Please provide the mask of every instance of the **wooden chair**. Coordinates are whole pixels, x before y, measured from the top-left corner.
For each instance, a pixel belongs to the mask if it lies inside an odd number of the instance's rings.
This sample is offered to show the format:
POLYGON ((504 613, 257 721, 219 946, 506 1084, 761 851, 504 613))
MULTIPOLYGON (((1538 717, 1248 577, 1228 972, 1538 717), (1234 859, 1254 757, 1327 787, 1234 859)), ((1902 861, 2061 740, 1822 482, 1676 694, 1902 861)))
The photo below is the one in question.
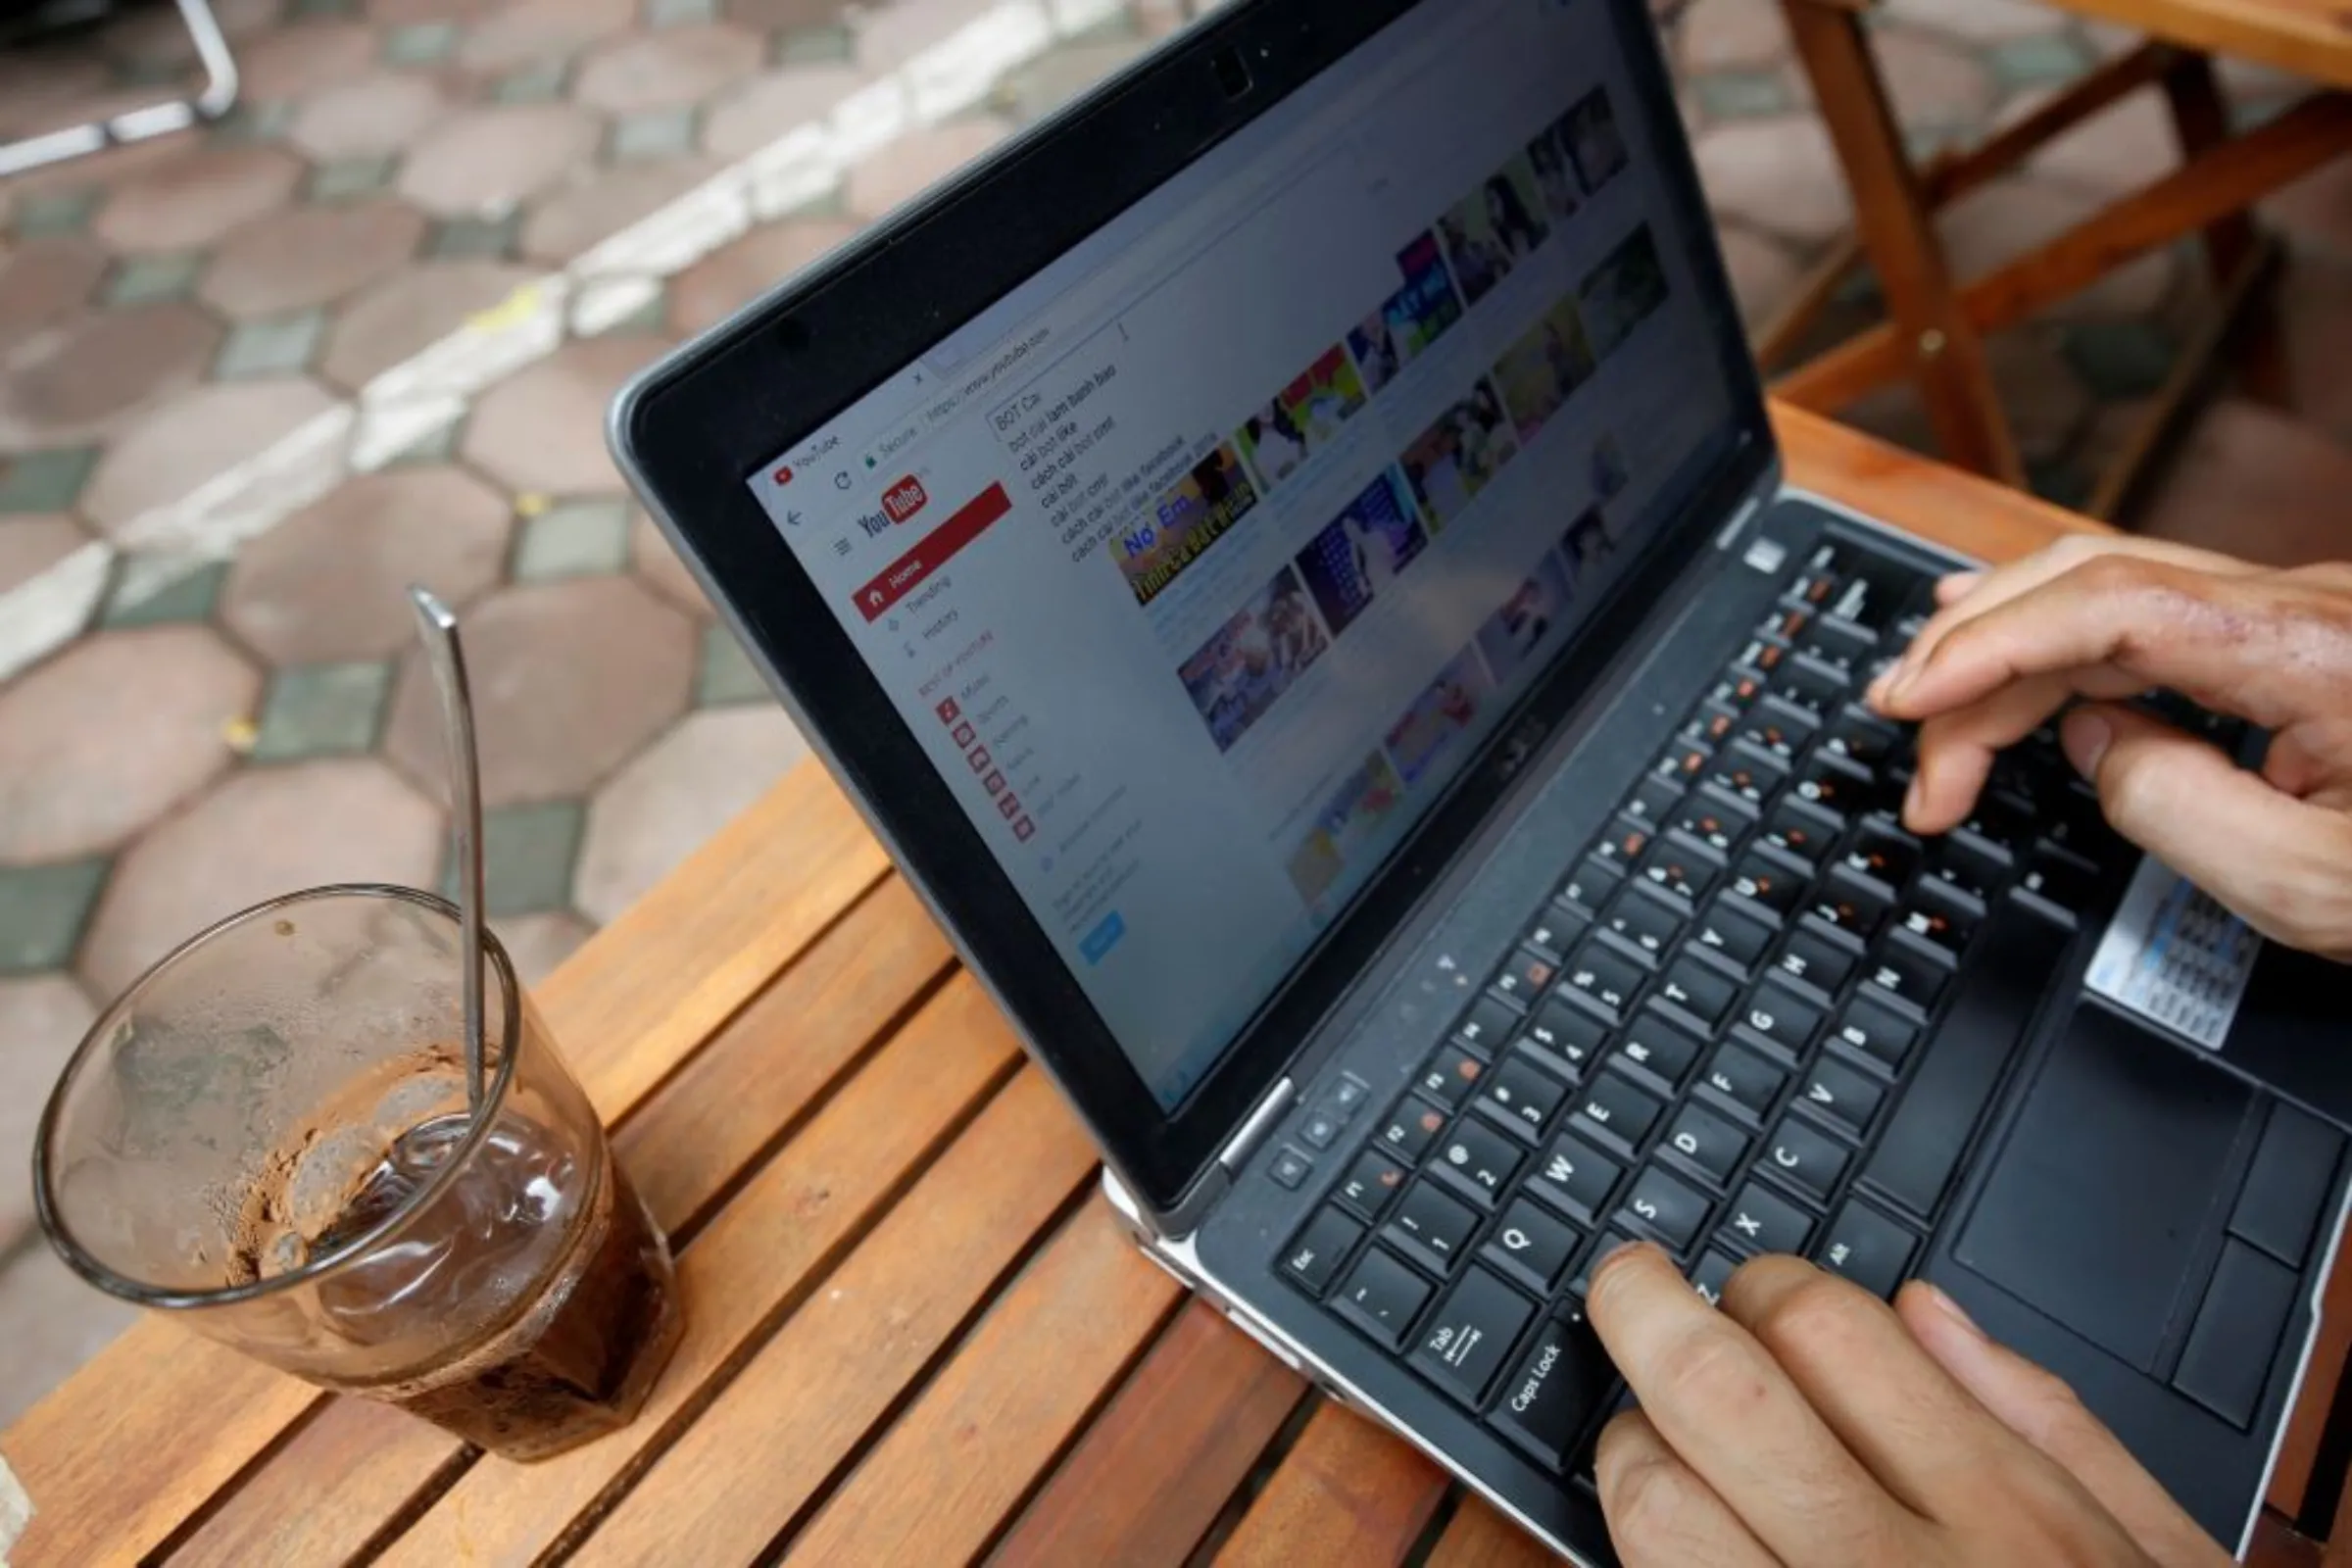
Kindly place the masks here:
POLYGON ((2214 279, 2214 305, 2139 429, 2098 484, 2085 511, 2107 519, 2122 512, 2225 350, 2244 331, 2247 383, 2257 396, 2282 402, 2285 370, 2267 306, 2281 252, 2246 216, 2251 205, 2352 146, 2352 31, 2328 0, 2052 0, 2060 9, 2146 32, 2148 42, 2100 68, 1977 148, 1914 166, 1872 50, 1863 15, 1872 0, 1782 0, 1788 24, 1855 198, 1856 229, 1807 278, 1791 305, 1759 335, 1758 354, 1781 399, 1828 415, 1905 375, 1917 381, 1946 460, 2021 487, 2024 467, 1987 366, 1984 338, 2085 288, 2136 258, 2199 230, 2214 279), (1936 209, 1994 179, 2060 135, 2140 90, 2162 91, 2185 153, 2182 166, 1980 279, 1955 279, 1933 221, 1936 209), (2235 134, 2211 63, 2214 52, 2242 56, 2315 80, 2322 89, 2262 126, 2235 134), (1791 368, 1790 362, 1856 264, 1868 260, 1886 304, 1887 321, 1791 368))

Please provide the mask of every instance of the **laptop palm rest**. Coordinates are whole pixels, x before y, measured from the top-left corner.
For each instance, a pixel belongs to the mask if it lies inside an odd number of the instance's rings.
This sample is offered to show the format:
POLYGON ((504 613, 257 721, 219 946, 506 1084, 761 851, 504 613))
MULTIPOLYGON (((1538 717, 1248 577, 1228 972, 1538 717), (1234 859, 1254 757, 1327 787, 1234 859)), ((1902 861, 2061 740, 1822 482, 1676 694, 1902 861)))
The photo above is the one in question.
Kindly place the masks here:
POLYGON ((2255 1105, 2255 1094, 2233 1077, 2096 1004, 2078 1004, 2063 1038, 2047 1057, 1954 1250, 1956 1260, 2114 1355, 2153 1374, 2170 1332, 2194 1312, 2211 1260, 2211 1237, 2228 1217, 2236 1149, 2255 1105))

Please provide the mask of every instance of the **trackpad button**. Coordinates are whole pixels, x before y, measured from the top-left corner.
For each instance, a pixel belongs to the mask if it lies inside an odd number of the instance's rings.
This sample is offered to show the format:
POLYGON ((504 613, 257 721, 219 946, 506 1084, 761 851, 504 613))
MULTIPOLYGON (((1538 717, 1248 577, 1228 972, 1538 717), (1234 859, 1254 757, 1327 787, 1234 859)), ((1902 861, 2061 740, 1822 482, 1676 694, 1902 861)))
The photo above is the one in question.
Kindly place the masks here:
POLYGON ((2047 1058, 1954 1251, 1959 1261, 2118 1357, 2152 1373, 2168 1326, 2203 1284, 2186 1277, 2205 1232, 2225 1219, 2230 1196, 2222 1185, 2254 1094, 2239 1081, 2096 1005, 2079 1005, 2058 1048, 2047 1058))

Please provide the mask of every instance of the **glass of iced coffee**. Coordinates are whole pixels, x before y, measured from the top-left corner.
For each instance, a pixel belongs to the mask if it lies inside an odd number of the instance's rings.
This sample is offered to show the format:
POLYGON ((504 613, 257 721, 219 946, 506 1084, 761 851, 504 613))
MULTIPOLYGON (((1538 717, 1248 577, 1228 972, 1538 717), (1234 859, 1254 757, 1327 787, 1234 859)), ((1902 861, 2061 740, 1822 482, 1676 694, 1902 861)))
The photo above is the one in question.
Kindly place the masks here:
POLYGON ((190 1327, 314 1384, 392 1403, 508 1458, 542 1459, 628 1423, 676 1344, 682 1322, 668 1245, 619 1168, 589 1100, 562 1060, 495 938, 486 936, 484 1074, 476 1104, 464 1050, 461 922, 446 902, 399 888, 342 886, 288 896, 227 919, 172 953, 105 1012, 75 1054, 42 1116, 35 1154, 35 1199, 46 1233, 75 1271, 112 1295, 179 1314, 190 1327))

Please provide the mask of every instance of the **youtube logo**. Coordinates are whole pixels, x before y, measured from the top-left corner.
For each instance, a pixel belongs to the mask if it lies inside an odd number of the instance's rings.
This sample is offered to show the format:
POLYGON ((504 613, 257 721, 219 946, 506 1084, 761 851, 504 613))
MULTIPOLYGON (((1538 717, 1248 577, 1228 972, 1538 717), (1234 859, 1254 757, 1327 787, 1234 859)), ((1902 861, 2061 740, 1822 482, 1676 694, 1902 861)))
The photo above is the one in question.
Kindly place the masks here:
POLYGON ((789 485, 794 479, 794 469, 789 466, 783 466, 774 470, 771 477, 774 484, 781 486, 789 485))
POLYGON ((910 475, 891 486, 884 494, 881 501, 882 509, 893 524, 901 524, 917 514, 928 502, 927 492, 919 480, 910 475))

